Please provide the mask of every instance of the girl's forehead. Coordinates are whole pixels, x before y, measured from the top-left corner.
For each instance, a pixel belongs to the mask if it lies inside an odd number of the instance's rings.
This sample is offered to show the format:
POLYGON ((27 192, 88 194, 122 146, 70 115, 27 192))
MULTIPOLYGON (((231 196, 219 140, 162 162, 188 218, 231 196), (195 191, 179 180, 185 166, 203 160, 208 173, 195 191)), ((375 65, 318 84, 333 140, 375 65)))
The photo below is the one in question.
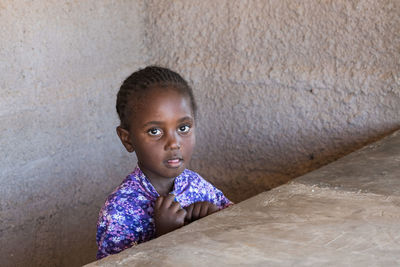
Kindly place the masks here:
POLYGON ((174 87, 169 86, 169 87, 154 86, 144 91, 132 96, 130 100, 130 106, 138 107, 142 108, 152 104, 156 104, 161 105, 159 104, 167 103, 173 101, 181 101, 187 102, 191 105, 191 100, 189 95, 182 91, 174 87))
POLYGON ((155 87, 136 97, 132 97, 129 105, 135 117, 140 117, 153 115, 160 114, 188 113, 193 117, 193 112, 190 97, 182 92, 175 88, 163 87, 159 88, 155 87))

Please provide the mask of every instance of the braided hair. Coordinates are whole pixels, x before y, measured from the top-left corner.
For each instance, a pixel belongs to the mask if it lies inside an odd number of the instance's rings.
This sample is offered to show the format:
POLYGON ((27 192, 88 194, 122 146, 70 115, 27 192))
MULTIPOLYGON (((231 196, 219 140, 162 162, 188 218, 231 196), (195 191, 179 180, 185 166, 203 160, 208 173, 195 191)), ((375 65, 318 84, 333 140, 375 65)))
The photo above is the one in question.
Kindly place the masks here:
POLYGON ((167 87, 172 87, 180 93, 190 98, 192 110, 195 116, 196 110, 196 105, 191 87, 188 84, 179 74, 167 68, 156 66, 149 66, 133 73, 123 82, 117 95, 116 108, 118 114, 121 122, 120 127, 127 129, 129 127, 127 118, 129 117, 130 113, 135 107, 135 102, 142 96, 152 88, 158 86, 162 88, 167 87), (135 101, 130 100, 135 99, 135 101))

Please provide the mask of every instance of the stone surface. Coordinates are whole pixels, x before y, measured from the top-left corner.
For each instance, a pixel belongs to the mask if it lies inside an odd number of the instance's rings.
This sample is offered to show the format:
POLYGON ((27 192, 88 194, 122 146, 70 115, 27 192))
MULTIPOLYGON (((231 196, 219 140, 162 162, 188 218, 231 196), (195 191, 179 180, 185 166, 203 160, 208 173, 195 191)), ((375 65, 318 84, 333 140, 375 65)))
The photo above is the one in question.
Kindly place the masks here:
POLYGON ((349 190, 363 192, 368 192, 390 196, 400 196, 400 130, 393 134, 356 152, 344 157, 333 163, 319 169, 318 172, 313 172, 295 180, 296 183, 301 183, 309 185, 316 185, 320 187, 327 187, 344 190, 349 190))
POLYGON ((400 197, 397 193, 399 189, 385 191, 380 184, 397 184, 400 179, 400 172, 398 159, 400 155, 400 130, 392 136, 352 154, 345 158, 297 179, 292 182, 256 196, 161 237, 85 266, 305 266, 400 266, 400 197), (369 184, 368 190, 375 193, 368 193, 363 190, 355 191, 358 182, 360 188, 364 187, 363 181, 355 180, 350 187, 342 187, 338 189, 332 186, 321 186, 313 181, 318 177, 325 177, 328 172, 337 169, 345 169, 349 172, 340 172, 341 181, 349 180, 365 172, 364 166, 375 163, 378 149, 380 163, 387 171, 387 176, 378 176, 381 172, 381 168, 371 168, 369 174, 373 177, 378 177, 379 183, 369 184), (365 165, 355 164, 349 166, 348 161, 360 163, 361 159, 365 165))

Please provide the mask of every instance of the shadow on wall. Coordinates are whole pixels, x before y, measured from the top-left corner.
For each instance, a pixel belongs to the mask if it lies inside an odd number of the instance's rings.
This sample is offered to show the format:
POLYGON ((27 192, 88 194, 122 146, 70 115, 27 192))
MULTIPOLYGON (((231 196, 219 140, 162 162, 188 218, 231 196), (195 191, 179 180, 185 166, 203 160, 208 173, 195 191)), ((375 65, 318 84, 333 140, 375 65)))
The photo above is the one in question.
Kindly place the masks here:
MULTIPOLYGON (((390 134, 399 128, 393 130, 362 140, 343 140, 342 145, 334 149, 328 150, 326 146, 316 146, 309 152, 299 153, 296 158, 289 154, 280 157, 286 157, 286 160, 277 162, 269 153, 258 152, 256 158, 251 156, 247 158, 242 155, 252 155, 256 152, 250 148, 246 147, 239 148, 234 154, 223 154, 217 153, 214 155, 210 152, 209 157, 198 159, 196 156, 191 164, 195 170, 203 168, 202 164, 207 166, 206 170, 200 173, 218 187, 222 189, 229 199, 237 203, 264 191, 266 191, 286 183, 291 180, 321 167, 365 146, 390 134), (234 177, 226 182, 219 177, 234 177)), ((310 137, 303 140, 310 140, 315 137, 310 137)), ((281 151, 289 151, 290 149, 285 150, 283 146, 281 151)))

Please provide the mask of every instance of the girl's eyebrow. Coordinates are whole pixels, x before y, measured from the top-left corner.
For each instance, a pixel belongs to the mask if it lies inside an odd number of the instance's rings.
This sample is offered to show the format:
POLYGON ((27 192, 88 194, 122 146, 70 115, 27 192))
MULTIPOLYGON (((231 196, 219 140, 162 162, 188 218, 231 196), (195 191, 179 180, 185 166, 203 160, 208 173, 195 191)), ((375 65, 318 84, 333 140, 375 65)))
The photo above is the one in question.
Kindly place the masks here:
MULTIPOLYGON (((151 121, 146 123, 142 126, 145 127, 147 127, 151 125, 161 125, 164 123, 160 121, 151 121)), ((178 123, 181 123, 185 121, 191 121, 192 123, 193 119, 193 118, 189 116, 186 116, 178 120, 178 123)))
POLYGON ((185 121, 189 121, 187 120, 192 121, 193 121, 193 118, 189 116, 186 116, 178 120, 179 123, 185 121))
POLYGON ((160 125, 163 123, 160 121, 151 121, 146 123, 142 126, 145 127, 146 127, 150 125, 160 125))

